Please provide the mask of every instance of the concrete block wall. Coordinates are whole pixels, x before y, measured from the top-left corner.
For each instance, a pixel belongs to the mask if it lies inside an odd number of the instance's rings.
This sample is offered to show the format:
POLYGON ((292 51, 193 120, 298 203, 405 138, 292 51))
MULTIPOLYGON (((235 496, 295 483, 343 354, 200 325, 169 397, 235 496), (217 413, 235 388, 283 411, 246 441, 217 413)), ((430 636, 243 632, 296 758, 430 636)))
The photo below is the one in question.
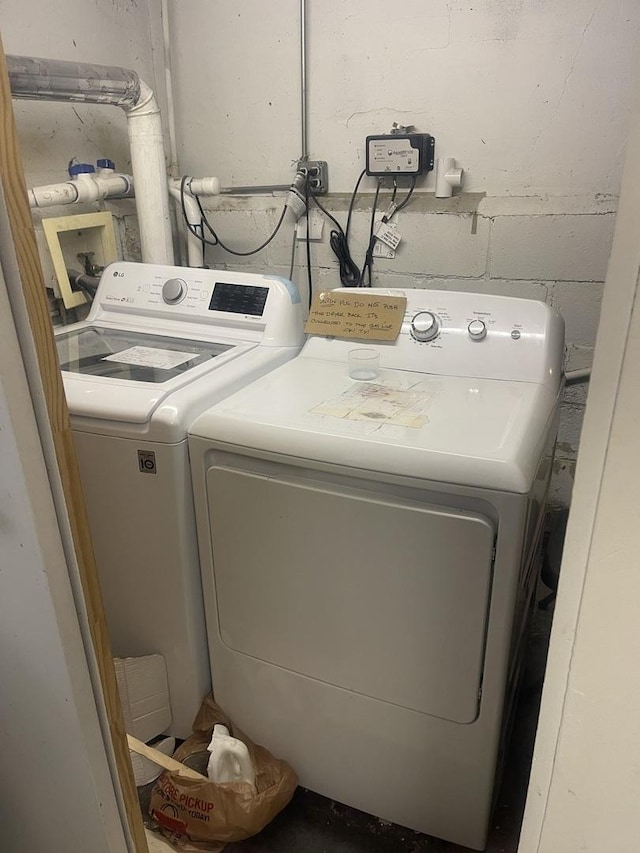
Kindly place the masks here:
MULTIPOLYGON (((534 200, 497 199, 464 195, 448 202, 420 196, 396 217, 402 241, 393 260, 375 259, 373 287, 416 287, 492 293, 544 301, 561 312, 566 322, 566 358, 567 370, 590 366, 596 337, 603 285, 613 232, 616 198, 534 200)), ((284 200, 280 197, 218 198, 208 203, 210 219, 223 241, 242 252, 260 244, 274 228, 284 200)), ((305 241, 294 241, 293 225, 288 218, 270 246, 255 256, 233 257, 217 247, 208 247, 206 257, 209 266, 292 276, 306 301, 308 295, 305 241)), ((565 389, 550 499, 552 506, 569 504, 588 384, 565 389)), ((325 221, 322 241, 311 243, 313 292, 340 285, 337 263, 329 245, 330 221, 325 221)), ((371 196, 360 199, 353 214, 350 244, 355 261, 361 264, 369 236, 371 196)), ((344 227, 346 220, 346 199, 329 196, 323 203, 344 227)))
MULTIPOLYGON (((331 188, 328 207, 344 224, 349 190, 363 165, 365 135, 386 131, 396 120, 436 134, 438 156, 455 155, 466 171, 465 194, 449 202, 433 202, 433 174, 421 181, 411 205, 400 214, 399 227, 404 239, 394 260, 376 262, 373 283, 479 290, 542 299, 559 308, 567 321, 568 367, 590 364, 619 186, 640 28, 640 5, 624 0, 592 0, 559 6, 534 0, 480 0, 476 3, 410 0, 396 9, 379 0, 308 0, 308 153, 329 160, 331 188)), ((3 0, 3 40, 8 52, 120 64, 135 68, 156 89, 167 121, 164 35, 170 48, 179 173, 218 175, 223 185, 288 183, 300 151, 298 1, 272 3, 267 21, 261 0, 193 0, 188 5, 170 0, 164 22, 159 3, 63 0, 52 18, 47 0, 33 0, 27 17, 19 0, 3 0)), ((91 161, 110 155, 125 172, 129 168, 125 121, 119 110, 84 105, 15 103, 29 185, 60 180, 70 157, 91 161)), ((242 249, 260 244, 276 223, 282 197, 255 197, 215 199, 210 210, 223 238, 242 249)), ((566 392, 552 500, 565 504, 569 497, 585 394, 584 386, 566 392)), ((289 274, 293 231, 289 223, 263 253, 243 259, 209 249, 208 263, 289 274)), ((313 287, 332 287, 338 282, 326 224, 323 241, 312 246, 313 287)), ((114 207, 123 258, 139 259, 139 244, 133 206, 114 207)), ((372 183, 363 182, 365 194, 353 213, 353 255, 361 262, 367 241, 372 183)), ((297 244, 292 273, 304 295, 306 284, 303 244, 297 244)), ((52 278, 46 248, 42 253, 48 282, 52 278)))

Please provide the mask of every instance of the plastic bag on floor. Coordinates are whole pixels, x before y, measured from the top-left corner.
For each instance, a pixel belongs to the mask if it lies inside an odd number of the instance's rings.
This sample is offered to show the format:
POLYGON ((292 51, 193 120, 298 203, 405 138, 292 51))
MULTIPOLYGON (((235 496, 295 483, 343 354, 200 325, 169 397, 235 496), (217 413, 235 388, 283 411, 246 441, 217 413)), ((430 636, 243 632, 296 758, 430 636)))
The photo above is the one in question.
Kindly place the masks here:
POLYGON ((149 811, 165 835, 183 853, 219 853, 228 842, 240 841, 258 833, 289 803, 297 786, 297 775, 285 761, 277 759, 265 748, 255 744, 229 720, 210 695, 204 701, 193 725, 193 735, 180 746, 174 755, 175 759, 206 775, 207 751, 214 725, 220 723, 226 725, 232 735, 246 744, 256 773, 256 787, 246 783, 228 783, 216 784, 206 779, 191 779, 166 770, 158 780, 152 792, 149 811))

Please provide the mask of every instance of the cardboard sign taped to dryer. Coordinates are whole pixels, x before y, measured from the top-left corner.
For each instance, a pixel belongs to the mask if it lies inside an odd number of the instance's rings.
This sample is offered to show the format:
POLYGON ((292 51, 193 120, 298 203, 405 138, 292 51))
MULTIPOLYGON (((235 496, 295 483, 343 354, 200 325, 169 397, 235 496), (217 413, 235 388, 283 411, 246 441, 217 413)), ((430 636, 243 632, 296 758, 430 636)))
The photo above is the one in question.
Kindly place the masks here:
POLYGON ((305 329, 307 334, 337 337, 358 340, 385 341, 395 341, 399 335, 406 309, 407 299, 403 296, 389 296, 359 289, 353 292, 337 291, 322 291, 314 297, 305 329))

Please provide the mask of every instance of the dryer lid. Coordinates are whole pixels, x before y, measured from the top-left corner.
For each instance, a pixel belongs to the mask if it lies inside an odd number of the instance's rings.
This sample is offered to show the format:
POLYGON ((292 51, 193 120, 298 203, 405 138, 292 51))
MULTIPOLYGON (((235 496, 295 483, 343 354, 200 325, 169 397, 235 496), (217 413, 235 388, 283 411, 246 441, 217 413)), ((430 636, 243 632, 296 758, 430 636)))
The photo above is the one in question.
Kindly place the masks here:
POLYGON ((236 446, 387 474, 522 493, 527 493, 531 487, 549 425, 558 400, 546 387, 532 383, 433 375, 385 368, 374 382, 358 382, 349 378, 345 364, 300 356, 222 402, 197 419, 190 430, 190 434, 236 446))

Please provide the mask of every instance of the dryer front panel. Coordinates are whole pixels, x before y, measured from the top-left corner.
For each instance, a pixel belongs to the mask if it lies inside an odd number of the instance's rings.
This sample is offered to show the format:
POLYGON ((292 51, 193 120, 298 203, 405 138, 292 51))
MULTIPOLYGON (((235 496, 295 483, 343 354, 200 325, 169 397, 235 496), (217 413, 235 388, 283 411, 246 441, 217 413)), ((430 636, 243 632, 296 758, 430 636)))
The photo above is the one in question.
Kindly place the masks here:
POLYGON ((221 641, 232 650, 282 668, 372 698, 459 723, 472 723, 478 714, 492 570, 492 554, 495 532, 491 521, 483 516, 365 489, 327 483, 274 468, 274 476, 216 465, 207 470, 207 491, 218 629, 221 641))

